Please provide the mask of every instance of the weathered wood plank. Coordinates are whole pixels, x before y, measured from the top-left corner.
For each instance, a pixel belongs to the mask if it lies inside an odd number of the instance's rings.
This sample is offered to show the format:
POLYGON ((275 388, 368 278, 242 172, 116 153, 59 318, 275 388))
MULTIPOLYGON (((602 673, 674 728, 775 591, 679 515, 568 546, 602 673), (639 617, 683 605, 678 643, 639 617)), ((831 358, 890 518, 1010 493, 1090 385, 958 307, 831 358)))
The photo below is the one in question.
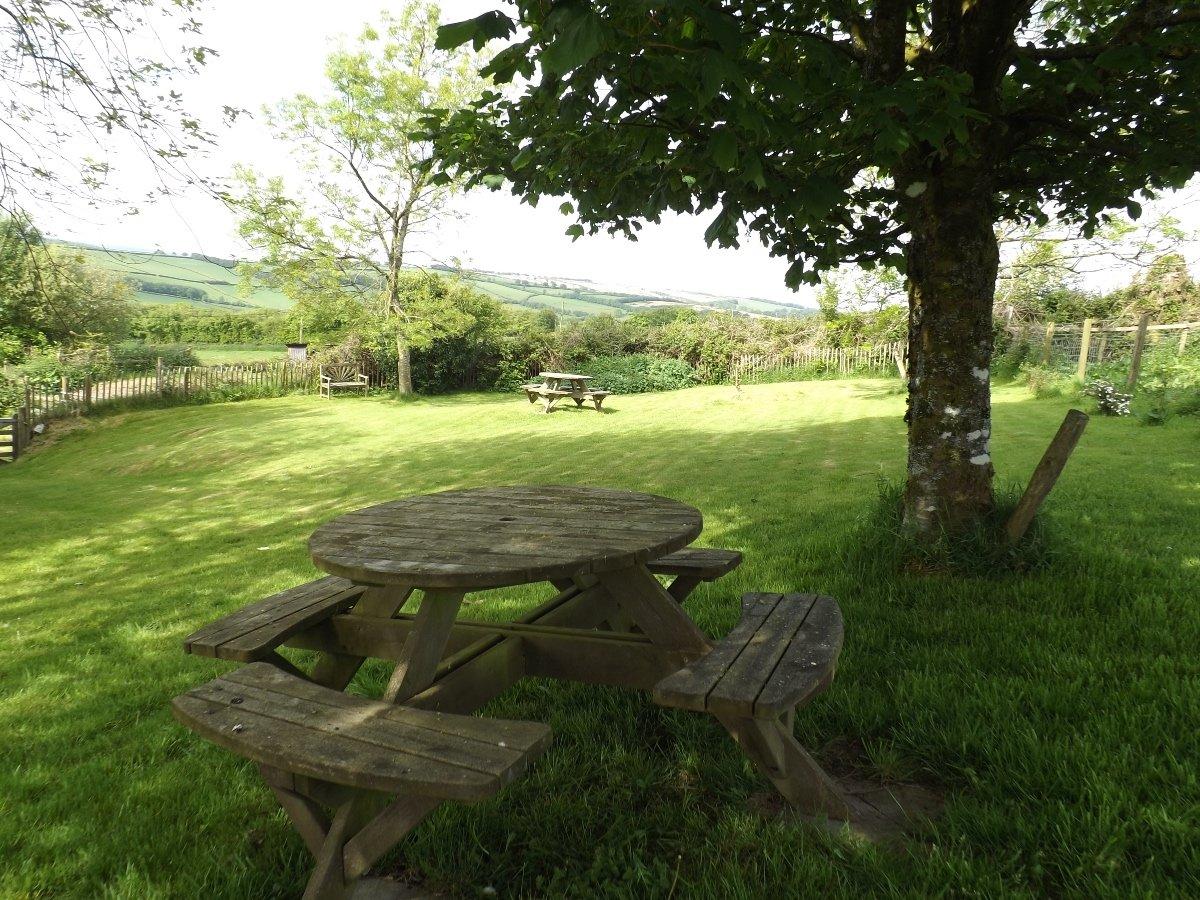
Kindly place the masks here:
POLYGON ((827 596, 817 596, 811 608, 781 659, 764 684, 754 702, 753 710, 756 719, 782 715, 795 708, 828 686, 833 677, 843 644, 844 630, 842 614, 835 600, 827 596))
POLYGON ((732 666, 781 599, 781 594, 756 594, 757 601, 744 606, 741 620, 710 652, 656 685, 653 692, 654 701, 662 705, 699 711, 706 711, 709 696, 728 670, 732 666))
POLYGON ((285 617, 312 607, 320 608, 323 603, 336 608, 343 599, 342 594, 349 590, 361 595, 362 589, 345 579, 331 575, 281 592, 242 608, 193 632, 184 641, 184 650, 197 655, 215 656, 221 644, 285 617))
POLYGON ((709 693, 706 707, 710 712, 754 717, 756 699, 792 643, 817 599, 816 595, 786 595, 780 598, 738 655, 709 693))
POLYGON ((456 722, 448 715, 404 709, 400 720, 388 716, 396 706, 329 691, 295 679, 300 697, 274 690, 286 676, 265 664, 253 664, 240 671, 240 682, 221 679, 176 698, 172 706, 179 720, 214 742, 263 765, 356 788, 393 793, 409 791, 428 796, 471 801, 491 796, 549 742, 549 729, 536 723, 521 723, 514 729, 509 722, 471 719, 456 722), (468 731, 473 737, 445 733, 448 725, 468 731), (248 683, 261 675, 263 686, 248 683), (324 701, 311 700, 315 690, 324 701))

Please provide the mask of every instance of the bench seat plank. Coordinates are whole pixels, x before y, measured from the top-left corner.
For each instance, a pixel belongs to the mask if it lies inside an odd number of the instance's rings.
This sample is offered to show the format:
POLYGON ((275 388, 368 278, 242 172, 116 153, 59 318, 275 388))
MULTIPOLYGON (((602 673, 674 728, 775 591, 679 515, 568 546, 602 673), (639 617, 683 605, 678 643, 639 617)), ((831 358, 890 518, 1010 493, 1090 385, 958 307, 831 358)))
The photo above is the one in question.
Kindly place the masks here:
POLYGON ((781 716, 819 693, 831 681, 844 638, 841 612, 833 598, 810 594, 773 594, 752 593, 744 596, 741 622, 706 655, 660 682, 653 691, 654 700, 662 705, 758 719, 781 716))
POLYGON ((266 663, 253 663, 175 698, 172 708, 177 719, 206 738, 257 763, 346 786, 389 793, 409 791, 426 796, 472 802, 490 797, 519 774, 549 744, 550 728, 538 723, 487 719, 425 711, 341 693, 287 674, 266 663))
POLYGON ((318 622, 352 607, 365 589, 343 578, 328 576, 290 589, 238 610, 190 634, 184 641, 184 651, 197 655, 247 662, 263 659, 290 637, 318 622))
POLYGON ((727 574, 740 565, 743 557, 740 551, 717 548, 707 548, 689 547, 650 562, 647 567, 653 574, 695 577, 703 581, 712 581, 727 574))

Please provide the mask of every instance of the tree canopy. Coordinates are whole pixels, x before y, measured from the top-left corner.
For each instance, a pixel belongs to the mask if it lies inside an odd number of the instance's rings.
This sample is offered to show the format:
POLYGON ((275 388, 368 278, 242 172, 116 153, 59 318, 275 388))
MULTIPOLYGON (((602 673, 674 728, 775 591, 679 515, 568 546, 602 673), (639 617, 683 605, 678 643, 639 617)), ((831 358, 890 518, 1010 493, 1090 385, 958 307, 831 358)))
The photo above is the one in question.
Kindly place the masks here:
POLYGON ((630 235, 665 212, 714 212, 706 239, 728 247, 749 231, 792 264, 787 277, 792 286, 844 261, 904 265, 902 249, 914 205, 938 169, 965 159, 987 163, 979 189, 994 198, 994 220, 1044 220, 1047 212, 1092 229, 1112 207, 1139 213, 1134 194, 1182 185, 1200 166, 1200 10, 1194 2, 1091 0, 983 0, 973 3, 906 0, 803 0, 794 3, 684 0, 543 3, 518 0, 513 15, 498 10, 442 29, 442 46, 514 36, 485 71, 504 85, 441 126, 439 149, 448 165, 470 171, 473 181, 497 187, 506 179, 523 199, 570 195, 574 236, 605 228, 630 235))
MULTIPOLYGON (((35 203, 58 203, 73 197, 93 202, 108 178, 116 148, 138 152, 170 183, 185 183, 198 177, 182 163, 185 157, 210 142, 212 137, 184 105, 180 79, 196 72, 216 52, 200 43, 197 15, 203 0, 1 0, 0 11, 0 99, 5 113, 0 123, 0 208, 11 213, 35 203)), ((238 111, 226 105, 226 117, 233 118, 238 111)), ((167 191, 171 185, 162 183, 155 190, 167 191)))

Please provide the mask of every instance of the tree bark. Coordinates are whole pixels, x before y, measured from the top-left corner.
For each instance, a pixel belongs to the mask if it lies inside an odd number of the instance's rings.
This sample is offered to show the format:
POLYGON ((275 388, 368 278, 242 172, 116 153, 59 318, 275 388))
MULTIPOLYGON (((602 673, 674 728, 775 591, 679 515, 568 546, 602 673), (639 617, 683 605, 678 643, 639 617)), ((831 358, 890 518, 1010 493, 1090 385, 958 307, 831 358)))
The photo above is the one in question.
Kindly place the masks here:
POLYGON ((411 368, 411 351, 400 330, 398 329, 396 338, 397 360, 398 395, 410 395, 414 393, 411 368))
POLYGON ((414 394, 411 365, 411 350, 404 334, 403 309, 403 301, 400 295, 399 283, 410 220, 410 209, 406 207, 392 218, 392 236, 388 277, 389 305, 396 318, 397 380, 397 392, 401 397, 414 394))
POLYGON ((991 460, 990 366, 992 347, 992 309, 998 265, 998 251, 989 186, 980 171, 970 169, 934 175, 917 194, 918 184, 910 185, 912 238, 907 249, 909 309, 909 452, 903 518, 908 530, 929 537, 943 527, 953 531, 974 524, 994 508, 993 467, 991 460))

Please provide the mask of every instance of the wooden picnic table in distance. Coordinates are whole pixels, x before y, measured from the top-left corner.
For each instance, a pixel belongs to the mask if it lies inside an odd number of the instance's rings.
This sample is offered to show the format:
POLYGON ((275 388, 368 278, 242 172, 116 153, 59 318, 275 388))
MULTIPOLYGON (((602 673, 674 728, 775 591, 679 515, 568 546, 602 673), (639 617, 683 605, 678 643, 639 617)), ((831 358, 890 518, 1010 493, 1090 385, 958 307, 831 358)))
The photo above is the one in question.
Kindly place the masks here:
POLYGON ((176 699, 176 716, 203 735, 255 761, 319 861, 305 897, 338 897, 380 856, 442 801, 482 799, 516 776, 550 739, 543 724, 463 718, 525 677, 546 677, 643 690, 660 703, 713 715, 787 799, 806 812, 844 820, 850 815, 840 790, 797 743, 791 733, 791 713, 829 683, 841 642, 841 615, 832 599, 808 595, 747 595, 742 625, 715 646, 687 615, 682 602, 698 582, 723 576, 741 561, 737 552, 688 548, 703 530, 701 512, 684 503, 649 494, 575 486, 533 486, 460 490, 400 499, 342 515, 315 530, 308 543, 312 560, 331 576, 267 599, 193 634, 186 645, 191 652, 249 662, 246 667, 176 699), (472 591, 542 582, 553 584, 555 596, 507 624, 457 617, 465 595, 472 591), (391 660, 396 664, 380 702, 341 693, 367 658, 391 660), (318 651, 318 661, 308 675, 274 652, 279 645, 318 651), (364 791, 396 796, 376 817, 364 791), (677 576, 668 590, 655 575, 677 576), (336 810, 332 819, 322 816, 321 803, 336 810), (402 609, 420 592, 415 612, 402 609))
POLYGON ((559 400, 572 399, 578 408, 586 401, 591 401, 597 411, 601 411, 603 401, 612 392, 592 389, 587 384, 592 380, 592 376, 568 373, 550 372, 542 372, 539 376, 542 380, 541 384, 526 384, 523 388, 531 405, 540 400, 543 405, 542 412, 548 414, 559 400))

